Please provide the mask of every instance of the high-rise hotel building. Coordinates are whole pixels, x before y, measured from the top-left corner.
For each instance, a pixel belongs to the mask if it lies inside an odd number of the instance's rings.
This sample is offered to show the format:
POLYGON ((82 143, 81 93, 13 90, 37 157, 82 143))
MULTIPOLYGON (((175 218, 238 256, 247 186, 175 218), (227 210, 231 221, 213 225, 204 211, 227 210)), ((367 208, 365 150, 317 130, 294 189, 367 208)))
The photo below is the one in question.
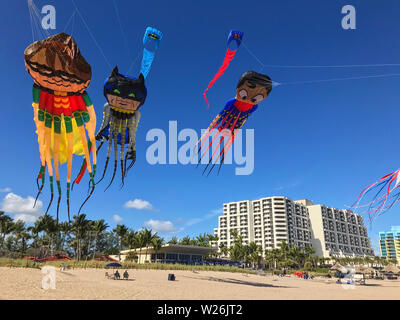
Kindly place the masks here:
POLYGON ((400 226, 396 226, 391 228, 392 229, 388 232, 380 232, 379 235, 379 240, 381 256, 387 259, 393 260, 395 259, 400 262, 400 226))
POLYGON ((254 242, 262 247, 263 251, 272 249, 279 248, 282 240, 286 241, 291 246, 295 245, 300 248, 311 245, 316 251, 316 255, 323 257, 364 255, 373 255, 366 229, 363 225, 362 217, 347 211, 331 208, 321 205, 315 205, 311 200, 301 200, 295 201, 283 196, 261 198, 257 200, 247 200, 223 204, 223 215, 218 217, 218 228, 214 229, 214 233, 218 236, 218 246, 224 245, 229 248, 233 243, 233 238, 229 231, 236 229, 243 239, 244 243, 254 242))
POLYGON ((261 246, 264 250, 268 249, 279 248, 282 240, 284 240, 291 245, 296 245, 301 248, 310 244, 310 222, 306 206, 295 202, 288 198, 284 197, 269 197, 251 201, 248 200, 223 204, 223 216, 219 216, 219 227, 213 231, 219 237, 218 246, 222 244, 229 247, 233 244, 233 238, 230 233, 231 229, 236 229, 243 238, 243 242, 247 244, 252 241, 261 246))
POLYGON ((341 210, 323 205, 319 204, 315 205, 307 205, 311 223, 312 241, 312 246, 316 251, 316 255, 323 257, 340 256, 374 256, 374 252, 371 246, 371 244, 362 216, 347 210, 341 210))

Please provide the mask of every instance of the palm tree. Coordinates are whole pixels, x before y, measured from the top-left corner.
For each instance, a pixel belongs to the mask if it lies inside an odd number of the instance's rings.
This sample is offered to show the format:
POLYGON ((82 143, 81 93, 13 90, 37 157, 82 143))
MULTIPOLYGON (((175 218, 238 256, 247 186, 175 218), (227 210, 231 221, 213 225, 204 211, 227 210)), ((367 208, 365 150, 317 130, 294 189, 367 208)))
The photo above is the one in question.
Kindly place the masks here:
POLYGON ((183 245, 189 245, 191 244, 191 240, 189 236, 185 236, 185 237, 181 239, 180 244, 183 245))
POLYGON ((208 239, 207 239, 209 244, 212 246, 217 246, 219 238, 218 235, 215 235, 209 234, 207 235, 208 239))
POLYGON ((73 220, 72 224, 71 229, 75 236, 76 244, 76 256, 78 261, 80 261, 81 255, 81 241, 84 235, 87 230, 89 223, 88 219, 87 221, 86 219, 86 215, 85 214, 81 214, 73 216, 73 220))
POLYGON ((14 228, 14 224, 11 218, 7 216, 4 216, 0 221, 0 232, 1 236, 0 249, 3 247, 4 243, 5 237, 13 232, 14 228))
POLYGON ((165 241, 161 238, 157 236, 156 236, 152 238, 151 243, 155 251, 156 259, 157 262, 157 254, 158 252, 161 248, 164 242, 165 241))
POLYGON ((147 259, 148 250, 148 246, 152 243, 152 239, 158 235, 156 234, 152 234, 152 231, 146 228, 140 230, 140 234, 141 232, 143 236, 143 241, 145 245, 145 256, 147 259))
POLYGON ((247 245, 248 250, 248 254, 251 262, 252 262, 253 266, 254 267, 257 262, 257 267, 259 267, 262 256, 262 247, 258 245, 254 242, 250 242, 248 246, 247 245))
POLYGON ((121 261, 121 260, 122 242, 128 231, 128 228, 124 225, 118 224, 113 230, 113 232, 115 232, 119 238, 119 261, 121 261))
POLYGON ((62 222, 64 223, 59 223, 58 227, 60 232, 63 234, 60 245, 61 251, 64 252, 65 241, 68 234, 71 230, 71 226, 69 222, 62 222))
POLYGON ((168 242, 168 244, 178 244, 179 243, 179 239, 175 236, 171 238, 168 242))
POLYGON ((282 240, 280 246, 280 251, 282 256, 284 260, 286 260, 289 254, 290 248, 288 244, 287 244, 285 240, 282 240))
POLYGON ((138 243, 138 232, 134 231, 135 230, 130 229, 126 235, 125 237, 126 239, 126 243, 128 246, 130 250, 138 248, 139 244, 138 243))
POLYGON ((25 241, 28 236, 26 229, 25 222, 19 220, 15 222, 13 232, 16 238, 17 244, 19 239, 21 239, 21 256, 22 256, 25 250, 26 243, 25 242, 25 241))
POLYGON ((203 246, 207 246, 208 244, 208 237, 210 237, 206 234, 201 234, 196 237, 196 243, 195 241, 194 245, 203 246))
POLYGON ((95 258, 97 242, 98 236, 105 231, 108 227, 104 220, 105 219, 95 220, 92 226, 92 230, 94 231, 95 237, 95 241, 93 255, 93 259, 95 258))

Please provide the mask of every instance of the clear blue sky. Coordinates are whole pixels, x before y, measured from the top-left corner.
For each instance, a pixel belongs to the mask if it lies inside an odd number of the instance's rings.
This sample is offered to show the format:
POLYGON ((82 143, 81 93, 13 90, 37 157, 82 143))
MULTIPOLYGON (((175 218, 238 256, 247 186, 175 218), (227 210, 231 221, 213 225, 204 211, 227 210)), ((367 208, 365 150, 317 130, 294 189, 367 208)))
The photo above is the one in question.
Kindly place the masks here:
MULTIPOLYGON (((180 231, 175 233, 178 237, 212 231, 217 225, 215 210, 221 209, 224 202, 278 195, 283 195, 293 199, 306 198, 331 206, 341 208, 351 204, 363 187, 399 166, 398 133, 400 77, 390 77, 302 84, 290 84, 277 86, 246 123, 246 128, 255 128, 255 170, 251 176, 236 176, 232 165, 224 167, 219 176, 213 174, 206 179, 194 165, 149 165, 144 155, 151 142, 145 141, 146 133, 153 128, 168 129, 168 120, 178 120, 178 129, 189 128, 199 130, 207 126, 226 101, 234 96, 236 83, 242 73, 249 70, 261 71, 259 60, 266 65, 339 65, 400 63, 399 24, 400 3, 396 0, 378 1, 350 1, 356 8, 357 30, 342 30, 341 25, 341 9, 349 1, 195 1, 154 1, 150 3, 116 0, 121 23, 127 39, 125 43, 112 1, 75 1, 86 22, 111 65, 118 65, 121 72, 126 72, 134 59, 141 56, 141 41, 146 26, 154 26, 165 34, 147 80, 148 98, 142 110, 142 116, 137 135, 137 162, 128 176, 125 186, 121 191, 117 182, 105 193, 105 183, 99 184, 92 199, 85 205, 84 212, 92 219, 104 218, 112 227, 116 224, 112 217, 118 214, 127 226, 139 229, 149 220, 169 221, 180 231), (202 93, 221 63, 226 47, 226 37, 230 29, 244 30, 244 43, 258 59, 251 55, 242 45, 227 71, 208 93, 211 106, 207 111, 202 93), (123 208, 126 202, 135 199, 147 200, 156 210, 140 210, 123 208)), ((23 199, 36 194, 35 178, 39 167, 39 157, 31 105, 32 80, 25 70, 23 62, 23 51, 32 41, 29 13, 26 1, 10 1, 0 14, 0 57, 2 109, 0 131, 0 189, 9 188, 23 199)), ((88 91, 94 103, 99 120, 105 100, 102 94, 103 82, 111 70, 77 14, 74 24, 70 23, 66 31, 72 33, 93 72, 92 81, 88 91)), ((263 72, 279 83, 396 73, 400 73, 400 66, 364 68, 281 68, 265 67, 263 72)), ((378 232, 400 224, 400 206, 396 206, 374 222, 369 232, 376 245, 378 232)), ((57 29, 51 33, 62 32, 74 9, 71 1, 36 0, 37 7, 52 3, 57 9, 57 29)), ((86 194, 86 181, 72 192, 72 208, 77 209, 86 194)), ((104 167, 105 152, 99 154, 99 171, 104 167)), ((49 199, 48 188, 41 197, 45 208, 49 199)), ((140 58, 133 67, 132 75, 138 73, 140 58)), ((82 160, 75 158, 74 169, 78 170, 82 160)), ((65 202, 60 213, 66 219, 65 202)), ((7 193, 3 191, 0 195, 2 201, 7 193)))

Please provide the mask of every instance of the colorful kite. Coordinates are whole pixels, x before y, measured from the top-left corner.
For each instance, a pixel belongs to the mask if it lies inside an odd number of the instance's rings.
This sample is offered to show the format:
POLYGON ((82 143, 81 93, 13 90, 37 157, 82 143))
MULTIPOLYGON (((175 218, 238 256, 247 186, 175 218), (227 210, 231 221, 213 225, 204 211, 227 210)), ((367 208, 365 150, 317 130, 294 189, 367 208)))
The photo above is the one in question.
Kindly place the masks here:
POLYGON ((41 166, 37 181, 39 191, 36 197, 35 203, 42 191, 45 181, 45 171, 46 165, 49 174, 51 198, 45 214, 47 214, 53 200, 53 171, 52 158, 54 161, 54 172, 58 191, 57 220, 61 198, 61 190, 59 170, 59 164, 67 163, 67 205, 69 218, 69 205, 71 174, 73 154, 84 155, 87 168, 92 182, 96 171, 96 148, 95 139, 96 117, 92 103, 85 89, 89 86, 91 78, 91 67, 82 56, 78 47, 72 36, 65 33, 61 33, 36 42, 28 46, 24 52, 25 60, 25 67, 34 80, 33 91, 33 101, 34 119, 36 126, 39 146, 41 166), (90 160, 90 148, 92 152, 93 168, 90 160), (87 140, 85 127, 89 137, 89 143, 87 140), (39 179, 41 179, 41 184, 39 187, 39 179))
POLYGON ((377 181, 366 187, 360 194, 356 202, 351 208, 351 210, 361 210, 360 214, 369 214, 369 219, 368 223, 375 219, 375 218, 391 208, 400 200, 400 179, 400 169, 384 176, 377 181))
MULTIPOLYGON (((197 143, 198 149, 199 160, 198 164, 200 164, 201 160, 219 135, 219 142, 212 152, 208 163, 203 172, 204 173, 212 162, 217 151, 224 140, 227 136, 227 140, 208 173, 209 175, 218 161, 221 157, 219 171, 226 155, 233 143, 237 132, 244 124, 249 116, 258 108, 258 104, 265 99, 272 89, 272 81, 268 76, 252 71, 248 71, 242 75, 237 85, 235 98, 228 101, 223 109, 214 119, 208 128, 197 143), (207 148, 202 153, 203 144, 207 141, 210 136, 213 136, 207 148)), ((207 103, 206 93, 218 78, 224 73, 233 57, 243 38, 243 33, 239 31, 231 31, 228 38, 228 47, 235 39, 236 49, 234 50, 227 49, 223 63, 219 70, 210 83, 204 93, 204 96, 207 103)))
POLYGON ((200 157, 199 163, 210 148, 216 138, 220 136, 219 141, 212 154, 206 167, 203 172, 203 174, 213 160, 214 156, 222 143, 226 136, 228 139, 215 161, 208 174, 210 174, 218 160, 221 158, 220 167, 224 161, 226 155, 233 143, 237 132, 244 124, 249 116, 258 108, 258 104, 265 99, 272 89, 272 81, 268 76, 252 71, 248 71, 242 75, 237 85, 235 98, 228 101, 223 109, 214 119, 203 135, 197 143, 198 147, 198 153, 200 157), (202 149, 204 142, 208 140, 208 137, 214 135, 208 146, 201 155, 202 149))
MULTIPOLYGON (((120 145, 120 158, 122 181, 122 186, 128 170, 132 167, 136 160, 136 149, 135 142, 136 132, 140 118, 140 113, 139 109, 145 102, 147 91, 145 84, 145 79, 153 62, 155 53, 159 46, 159 43, 162 38, 162 33, 156 29, 148 27, 146 30, 143 41, 144 48, 140 74, 138 78, 131 77, 126 75, 120 74, 117 67, 113 69, 104 86, 104 95, 107 101, 104 107, 103 118, 101 126, 96 136, 97 140, 101 141, 98 149, 100 149, 104 142, 108 139, 108 151, 104 171, 102 176, 98 183, 104 178, 110 158, 112 148, 114 148, 115 157, 113 174, 110 182, 107 188, 112 184, 116 173, 118 160, 118 145, 120 145), (131 161, 127 169, 127 161, 131 161)), ((77 182, 79 183, 79 177, 77 182)))

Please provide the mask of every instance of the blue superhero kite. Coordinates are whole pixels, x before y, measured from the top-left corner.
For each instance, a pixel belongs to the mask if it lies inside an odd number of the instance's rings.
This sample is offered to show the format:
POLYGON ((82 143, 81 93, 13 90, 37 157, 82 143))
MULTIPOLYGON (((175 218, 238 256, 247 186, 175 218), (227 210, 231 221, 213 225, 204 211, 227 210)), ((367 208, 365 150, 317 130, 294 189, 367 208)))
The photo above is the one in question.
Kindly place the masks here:
MULTIPOLYGON (((237 132, 244 124, 249 116, 257 109, 260 102, 267 98, 272 89, 272 81, 268 76, 252 71, 248 71, 241 76, 237 85, 235 98, 229 100, 222 111, 216 116, 206 131, 197 143, 199 156, 200 158, 198 164, 219 136, 219 142, 212 152, 208 163, 203 172, 204 173, 213 160, 213 159, 223 142, 225 137, 228 138, 219 154, 208 173, 210 173, 219 159, 221 158, 220 169, 226 155, 233 143, 237 132), (204 151, 203 146, 210 136, 214 136, 207 147, 204 151)), ((224 73, 235 54, 242 41, 243 36, 243 32, 232 30, 228 36, 227 45, 228 46, 223 63, 219 70, 209 84, 203 95, 207 103, 206 93, 220 76, 224 73), (234 49, 229 48, 234 45, 234 49)))
MULTIPOLYGON (((115 158, 114 163, 114 171, 110 182, 106 189, 111 185, 116 175, 118 159, 118 144, 120 147, 119 157, 121 166, 122 186, 128 170, 132 167, 136 160, 136 151, 135 140, 136 132, 140 118, 140 113, 139 109, 145 102, 147 95, 147 90, 145 84, 145 79, 150 69, 160 42, 162 38, 162 32, 154 28, 148 27, 145 32, 143 40, 143 55, 140 72, 138 78, 133 77, 119 73, 117 65, 112 71, 110 75, 106 80, 104 85, 103 92, 107 102, 104 107, 103 118, 100 129, 96 135, 96 140, 101 141, 97 150, 98 152, 106 140, 108 143, 108 151, 103 174, 97 184, 104 178, 110 158, 112 149, 114 149, 115 158), (127 169, 127 163, 128 159, 130 162, 127 169)), ((84 173, 85 163, 83 163, 82 170, 74 182, 79 183, 84 173)), ((88 197, 82 205, 86 202, 91 195, 91 192, 88 197)))

